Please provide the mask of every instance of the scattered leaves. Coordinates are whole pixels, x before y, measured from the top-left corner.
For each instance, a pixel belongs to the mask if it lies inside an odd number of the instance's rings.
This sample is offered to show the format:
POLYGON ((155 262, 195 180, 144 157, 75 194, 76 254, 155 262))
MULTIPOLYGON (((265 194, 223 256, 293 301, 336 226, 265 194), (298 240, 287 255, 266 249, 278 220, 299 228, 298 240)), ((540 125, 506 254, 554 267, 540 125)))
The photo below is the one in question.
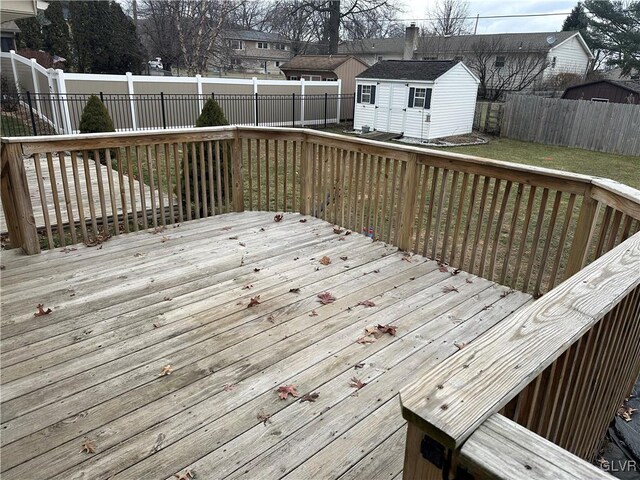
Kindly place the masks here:
POLYGON ((377 324, 379 325, 366 327, 364 335, 356 340, 357 343, 364 344, 368 344, 373 343, 384 334, 388 334, 392 336, 396 336, 397 327, 393 325, 385 325, 377 324))
POLYGON ((630 422, 632 419, 632 415, 638 410, 628 405, 623 405, 625 404, 621 405, 617 412, 617 415, 621 418, 627 422, 630 422))
POLYGON ((357 364, 354 367, 354 369, 359 369, 364 368, 365 364, 364 362, 361 362, 357 364))
POLYGON ((250 308, 260 304, 259 298, 260 300, 260 295, 258 295, 256 296, 251 298, 247 308, 250 308))
POLYGON ((359 337, 356 341, 356 343, 363 344, 370 344, 376 342, 376 338, 375 338, 372 336, 362 336, 364 337, 359 337))
POLYGON ((236 385, 234 384, 225 384, 223 388, 225 392, 226 391, 233 391, 235 389, 236 385))
POLYGON ((160 372, 159 376, 166 376, 170 375, 173 371, 173 369, 171 365, 169 364, 163 367, 161 373, 160 372))
POLYGON ((303 218, 298 221, 301 223, 306 223, 307 221, 307 219, 305 218, 303 218))
POLYGON ((321 264, 327 266, 325 265, 329 265, 331 262, 330 258, 327 256, 323 256, 320 261, 321 264))
POLYGON ((319 316, 318 315, 318 313, 314 310, 313 309, 309 315, 311 317, 319 316))
POLYGON ((266 230, 264 228, 260 228, 259 232, 260 231, 263 232, 266 230))
POLYGON ((291 293, 300 293, 300 288, 292 288, 288 291, 291 293))
POLYGON ((157 226, 159 227, 155 227, 152 232, 154 234, 158 234, 166 230, 166 227, 164 226, 157 226))
POLYGON ((88 247, 92 247, 100 245, 107 241, 111 236, 107 233, 103 232, 100 232, 95 238, 84 243, 88 247))
POLYGON ((269 321, 271 323, 275 323, 275 318, 273 314, 272 314, 267 317, 267 321, 269 321))
POLYGON ((365 301, 361 301, 357 304, 360 306, 364 306, 366 308, 375 306, 375 304, 373 301, 369 300, 363 300, 365 301))
POLYGON ((300 402, 315 402, 319 397, 319 393, 315 392, 311 393, 308 393, 301 397, 300 402))
POLYGON ((504 298, 511 294, 515 292, 514 290, 507 290, 501 293, 500 298, 504 298))
POLYGON ((395 336, 397 331, 397 327, 394 325, 384 325, 378 324, 376 327, 380 335, 387 334, 392 335, 390 336, 395 336))
POLYGON ((443 293, 459 292, 459 290, 455 287, 451 285, 447 286, 444 286, 442 289, 443 293))
POLYGON ((324 305, 332 303, 337 299, 330 293, 328 292, 323 292, 323 293, 317 295, 318 301, 324 305))
POLYGON ((349 230, 347 230, 344 235, 347 236, 352 234, 353 233, 349 230))
POLYGON ((452 276, 458 275, 461 271, 461 269, 454 269, 451 273, 452 276))
POLYGON ((261 409, 256 418, 266 426, 268 422, 271 423, 270 417, 273 415, 269 413, 267 413, 263 410, 262 411, 261 409))
POLYGON ((448 267, 447 266, 443 264, 439 264, 439 271, 444 273, 448 273, 449 271, 448 267))
POLYGON ((179 472, 173 475, 178 479, 176 480, 190 480, 194 478, 195 478, 195 472, 189 469, 188 469, 183 472, 179 472))
POLYGON ((361 381, 361 380, 354 376, 351 380, 349 384, 350 387, 355 388, 358 390, 362 389, 363 387, 367 385, 366 383, 361 381))
POLYGON ((339 234, 343 233, 344 230, 338 227, 334 227, 333 231, 335 234, 339 234))
POLYGON ((298 397, 298 393, 297 393, 295 385, 285 385, 278 387, 277 392, 279 397, 283 400, 287 400, 288 399, 288 395, 292 395, 292 397, 298 397))
POLYGON ((253 285, 251 284, 247 284, 243 286, 242 289, 249 289, 253 288, 253 285))
POLYGON ((460 350, 461 350, 468 344, 465 342, 460 342, 458 343, 454 343, 455 346, 460 350))
POLYGON ((69 253, 78 249, 74 248, 65 247, 59 252, 64 253, 69 253))
POLYGON ((85 440, 82 446, 82 450, 83 452, 88 454, 92 454, 96 452, 96 446, 94 442, 88 438, 85 438, 85 440))
POLYGON ((283 215, 281 214, 276 214, 274 217, 274 221, 277 222, 278 222, 282 221, 283 217, 283 215))
POLYGON ((38 317, 50 314, 53 311, 49 308, 48 307, 45 311, 44 309, 44 305, 42 304, 38 304, 37 307, 37 311, 38 312, 34 313, 34 317, 38 317))

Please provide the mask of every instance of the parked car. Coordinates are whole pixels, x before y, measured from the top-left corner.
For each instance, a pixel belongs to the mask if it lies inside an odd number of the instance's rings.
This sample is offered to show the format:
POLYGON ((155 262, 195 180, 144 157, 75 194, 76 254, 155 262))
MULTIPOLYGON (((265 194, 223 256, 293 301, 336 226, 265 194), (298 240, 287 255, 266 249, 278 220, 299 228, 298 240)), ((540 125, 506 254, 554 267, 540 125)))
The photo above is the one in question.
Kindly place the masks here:
POLYGON ((148 61, 149 68, 159 70, 163 70, 163 65, 160 57, 157 57, 153 60, 148 61))

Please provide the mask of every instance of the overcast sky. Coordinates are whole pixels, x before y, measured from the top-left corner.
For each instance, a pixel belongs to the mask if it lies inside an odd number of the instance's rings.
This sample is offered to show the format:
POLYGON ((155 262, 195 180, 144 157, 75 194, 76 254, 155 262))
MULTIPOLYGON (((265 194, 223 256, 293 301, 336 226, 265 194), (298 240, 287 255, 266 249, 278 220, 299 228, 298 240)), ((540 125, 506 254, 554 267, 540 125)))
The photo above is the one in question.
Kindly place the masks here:
MULTIPOLYGON (((568 1, 560 0, 469 0, 469 14, 474 17, 479 14, 481 16, 550 13, 568 13, 577 4, 577 0, 568 1)), ((566 15, 557 16, 495 19, 480 19, 479 21, 477 33, 526 32, 533 32, 560 31, 566 15)), ((432 0, 403 0, 406 7, 406 12, 401 18, 406 19, 421 19, 426 18, 428 9, 436 2, 432 0)))

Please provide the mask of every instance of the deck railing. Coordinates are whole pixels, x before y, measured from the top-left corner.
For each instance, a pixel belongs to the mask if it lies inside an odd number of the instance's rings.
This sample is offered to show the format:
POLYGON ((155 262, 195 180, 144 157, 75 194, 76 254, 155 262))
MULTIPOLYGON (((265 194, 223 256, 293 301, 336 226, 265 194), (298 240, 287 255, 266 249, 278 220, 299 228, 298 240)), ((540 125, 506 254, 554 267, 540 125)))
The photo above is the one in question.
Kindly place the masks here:
POLYGON ((638 250, 640 223, 640 192, 615 182, 582 175, 302 129, 233 126, 175 131, 2 139, 2 200, 11 243, 28 253, 82 242, 93 244, 113 234, 159 227, 236 210, 300 211, 494 281, 543 298, 509 322, 492 329, 492 342, 477 340, 483 364, 504 366, 504 371, 490 369, 498 379, 507 374, 509 381, 502 385, 470 367, 477 348, 464 349, 443 364, 439 376, 431 372, 415 390, 417 406, 405 405, 405 413, 411 421, 408 445, 426 431, 457 455, 461 443, 486 419, 499 412, 583 458, 592 459, 595 444, 640 365, 625 364, 638 342, 638 250), (481 379, 501 396, 484 404, 461 388, 460 399, 477 416, 458 436, 441 433, 436 421, 421 411, 423 389, 450 388, 454 399, 459 377, 464 386, 467 378, 481 379), (513 344, 518 356, 506 355, 498 346, 513 344), (594 385, 594 402, 586 402, 584 392, 594 385), (589 412, 589 422, 574 415, 581 410, 589 412), (528 363, 520 364, 525 352, 528 363))

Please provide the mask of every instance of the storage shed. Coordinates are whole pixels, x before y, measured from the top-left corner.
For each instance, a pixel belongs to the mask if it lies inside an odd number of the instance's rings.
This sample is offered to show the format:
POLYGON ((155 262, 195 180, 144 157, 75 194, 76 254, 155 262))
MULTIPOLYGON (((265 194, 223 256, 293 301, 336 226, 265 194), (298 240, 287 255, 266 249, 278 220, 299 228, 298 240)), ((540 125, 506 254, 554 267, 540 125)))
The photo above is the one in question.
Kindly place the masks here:
POLYGON ((346 94, 353 94, 355 91, 355 77, 368 68, 367 64, 355 57, 350 55, 298 55, 279 67, 288 80, 296 80, 303 79, 313 81, 337 81, 338 79, 342 81, 342 86, 341 93, 346 94))
POLYGON ((428 140, 455 135, 470 133, 472 129, 479 80, 462 62, 425 60, 425 61, 390 60, 379 62, 356 77, 356 102, 354 114, 354 129, 360 131, 367 129, 393 133, 401 133, 406 137, 428 140))
POLYGON ((566 89, 562 97, 564 99, 595 101, 611 103, 640 104, 640 81, 628 80, 629 81, 617 80, 612 80, 604 79, 573 86, 566 89))

